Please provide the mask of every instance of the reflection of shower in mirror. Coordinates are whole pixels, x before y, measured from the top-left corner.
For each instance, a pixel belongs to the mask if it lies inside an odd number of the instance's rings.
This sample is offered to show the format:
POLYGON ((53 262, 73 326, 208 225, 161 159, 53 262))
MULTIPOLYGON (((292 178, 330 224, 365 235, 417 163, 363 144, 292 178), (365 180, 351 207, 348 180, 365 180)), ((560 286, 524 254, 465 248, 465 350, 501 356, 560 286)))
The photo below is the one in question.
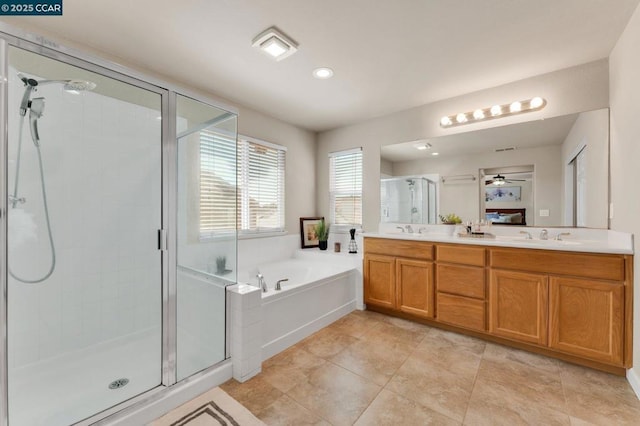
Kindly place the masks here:
POLYGON ((381 180, 381 222, 389 222, 427 224, 435 224, 437 220, 437 196, 438 176, 422 175, 420 176, 410 176, 394 177, 381 180))

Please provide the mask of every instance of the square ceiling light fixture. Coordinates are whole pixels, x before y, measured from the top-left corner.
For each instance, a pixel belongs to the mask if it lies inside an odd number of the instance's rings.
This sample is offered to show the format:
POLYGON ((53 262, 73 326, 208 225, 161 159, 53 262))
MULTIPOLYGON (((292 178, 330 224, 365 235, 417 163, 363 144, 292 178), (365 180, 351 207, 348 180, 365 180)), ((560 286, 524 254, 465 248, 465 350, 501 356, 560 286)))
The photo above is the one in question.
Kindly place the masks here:
POLYGON ((298 47, 297 43, 280 31, 275 27, 270 27, 254 38, 251 45, 258 48, 267 55, 277 61, 279 61, 295 53, 298 47))

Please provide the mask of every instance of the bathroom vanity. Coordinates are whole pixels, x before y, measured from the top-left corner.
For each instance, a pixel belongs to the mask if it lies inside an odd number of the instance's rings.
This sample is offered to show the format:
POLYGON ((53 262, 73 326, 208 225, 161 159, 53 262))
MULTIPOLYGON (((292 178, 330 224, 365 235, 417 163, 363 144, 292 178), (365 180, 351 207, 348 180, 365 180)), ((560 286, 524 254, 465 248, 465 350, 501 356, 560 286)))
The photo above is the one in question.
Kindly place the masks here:
POLYGON ((633 259, 632 250, 603 242, 599 243, 550 242, 503 239, 490 240, 407 234, 375 234, 364 237, 364 300, 368 309, 464 333, 614 373, 623 374, 632 362, 632 302, 633 296, 632 269, 633 259))

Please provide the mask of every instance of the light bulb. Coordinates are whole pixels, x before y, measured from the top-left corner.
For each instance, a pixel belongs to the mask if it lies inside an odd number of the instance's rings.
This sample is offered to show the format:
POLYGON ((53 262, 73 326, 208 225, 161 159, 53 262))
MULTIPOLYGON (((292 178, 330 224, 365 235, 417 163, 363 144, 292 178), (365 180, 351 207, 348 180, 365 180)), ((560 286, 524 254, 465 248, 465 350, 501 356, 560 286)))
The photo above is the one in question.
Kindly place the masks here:
POLYGON ((449 126, 452 124, 452 120, 447 116, 445 116, 441 118, 440 122, 441 126, 449 126))
POLYGON ((544 101, 541 97, 535 97, 531 99, 530 103, 530 107, 533 109, 538 108, 543 105, 544 101))
POLYGON ((500 105, 495 105, 491 107, 490 111, 492 116, 497 116, 502 114, 502 109, 500 105))
POLYGON ((513 113, 519 112, 522 110, 522 106, 520 102, 518 101, 514 101, 516 102, 511 103, 510 108, 510 112, 513 113))
POLYGON ((458 113, 460 114, 457 114, 456 119, 457 123, 463 123, 467 121, 467 117, 466 114, 462 113, 458 113))
POLYGON ((484 111, 480 109, 478 109, 474 111, 473 116, 476 120, 480 120, 485 118, 484 111))

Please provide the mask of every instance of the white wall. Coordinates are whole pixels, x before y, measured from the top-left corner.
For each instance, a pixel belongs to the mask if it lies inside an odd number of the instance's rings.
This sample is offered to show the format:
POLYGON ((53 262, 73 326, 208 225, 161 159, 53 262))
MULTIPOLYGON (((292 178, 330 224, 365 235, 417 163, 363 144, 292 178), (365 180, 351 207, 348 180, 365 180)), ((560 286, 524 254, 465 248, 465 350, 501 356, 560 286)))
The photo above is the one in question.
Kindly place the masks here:
MULTIPOLYGON (((561 219, 560 202, 561 188, 559 184, 561 175, 560 158, 560 144, 527 149, 522 149, 498 153, 492 152, 481 154, 446 156, 393 163, 394 175, 405 175, 435 173, 444 176, 463 175, 470 174, 479 177, 479 169, 503 166, 515 166, 534 165, 535 176, 534 201, 536 212, 527 209, 527 225, 552 226, 560 224, 561 219), (550 210, 550 217, 540 217, 536 214, 541 208, 550 210)), ((479 180, 440 184, 440 210, 441 214, 456 213, 464 220, 480 219, 480 197, 484 195, 484 186, 479 180)), ((512 208, 514 204, 504 203, 503 208, 512 208)), ((527 208, 524 204, 513 208, 527 208)))
MULTIPOLYGON (((634 296, 634 366, 636 386, 640 386, 640 376, 637 372, 640 368, 640 293, 638 289, 640 262, 640 199, 638 195, 637 182, 640 182, 640 144, 638 140, 640 136, 640 106, 638 95, 640 91, 640 56, 637 51, 640 44, 640 8, 636 10, 612 52, 610 58, 611 140, 611 199, 614 209, 614 216, 610 222, 613 230, 635 233, 635 253, 634 264, 636 289, 634 296)), ((640 387, 636 387, 636 391, 640 396, 640 387)))
POLYGON ((609 171, 609 109, 600 109, 600 110, 585 112, 579 115, 562 145, 562 170, 565 187, 562 204, 563 210, 563 225, 569 225, 573 224, 572 215, 566 214, 572 212, 567 208, 567 201, 565 194, 572 194, 573 179, 567 166, 575 157, 581 149, 585 148, 586 162, 586 200, 585 223, 588 228, 608 228, 609 183, 607 178, 609 171))
POLYGON ((602 60, 546 74, 461 96, 425 105, 356 124, 320 133, 318 137, 317 160, 317 199, 318 213, 327 216, 329 212, 328 187, 328 152, 363 146, 363 194, 364 230, 369 231, 376 230, 379 222, 379 208, 380 146, 496 126, 592 110, 608 106, 608 61, 602 60), (489 105, 508 103, 514 100, 526 99, 534 96, 542 96, 548 101, 547 106, 542 111, 480 123, 446 129, 439 128, 440 117, 461 111, 469 111, 489 105))

